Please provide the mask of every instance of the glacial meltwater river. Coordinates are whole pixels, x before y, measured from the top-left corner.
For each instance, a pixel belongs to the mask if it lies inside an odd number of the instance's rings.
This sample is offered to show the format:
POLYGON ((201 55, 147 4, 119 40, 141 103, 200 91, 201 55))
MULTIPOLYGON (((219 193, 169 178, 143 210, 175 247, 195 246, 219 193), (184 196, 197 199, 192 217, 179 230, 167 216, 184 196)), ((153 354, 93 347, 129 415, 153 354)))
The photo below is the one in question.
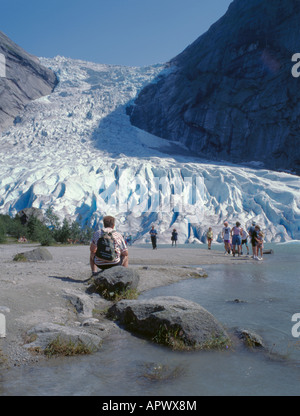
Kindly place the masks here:
POLYGON ((292 316, 300 312, 300 269, 300 242, 281 244, 267 244, 266 249, 272 248, 275 254, 265 255, 264 261, 244 264, 205 266, 209 276, 205 279, 189 279, 169 286, 157 288, 141 295, 141 299, 162 295, 175 295, 197 302, 213 314, 229 331, 233 328, 243 328, 252 330, 262 336, 270 352, 251 350, 241 346, 223 351, 209 351, 183 352, 173 351, 138 338, 124 331, 105 343, 99 352, 90 356, 55 359, 37 366, 10 369, 3 372, 0 378, 0 396, 24 395, 45 396, 49 395, 64 396, 70 395, 83 396, 176 396, 231 395, 284 395, 295 396, 300 394, 300 338, 295 337, 300 331, 296 322, 292 322, 292 316))

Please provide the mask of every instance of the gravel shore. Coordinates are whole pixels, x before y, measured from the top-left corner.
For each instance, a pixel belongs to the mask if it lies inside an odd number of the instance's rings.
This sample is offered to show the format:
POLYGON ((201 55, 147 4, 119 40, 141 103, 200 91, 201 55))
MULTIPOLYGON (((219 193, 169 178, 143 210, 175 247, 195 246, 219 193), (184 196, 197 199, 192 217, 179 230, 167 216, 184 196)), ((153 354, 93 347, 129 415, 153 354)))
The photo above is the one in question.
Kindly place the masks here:
MULTIPOLYGON (((13 261, 15 254, 33 250, 39 246, 31 244, 0 245, 0 259, 1 263, 0 278, 0 310, 5 311, 6 321, 6 338, 0 338, 0 366, 10 367, 36 363, 47 358, 40 354, 34 355, 23 347, 26 342, 26 332, 35 325, 45 322, 71 326, 79 320, 74 308, 63 294, 67 291, 73 290, 85 294, 88 286, 91 275, 89 264, 89 247, 79 245, 55 247, 46 247, 54 259, 46 261, 20 262, 13 261)), ((222 251, 175 247, 161 247, 153 251, 151 247, 140 247, 130 246, 129 251, 129 266, 137 269, 140 276, 138 291, 142 292, 155 287, 164 286, 191 277, 197 270, 201 273, 205 266, 211 264, 232 264, 236 262, 252 262, 250 258, 225 256, 222 251)), ((97 309, 106 309, 110 303, 99 297, 97 309)), ((110 321, 107 325, 112 329, 110 321)), ((107 322, 103 321, 104 327, 107 322)))

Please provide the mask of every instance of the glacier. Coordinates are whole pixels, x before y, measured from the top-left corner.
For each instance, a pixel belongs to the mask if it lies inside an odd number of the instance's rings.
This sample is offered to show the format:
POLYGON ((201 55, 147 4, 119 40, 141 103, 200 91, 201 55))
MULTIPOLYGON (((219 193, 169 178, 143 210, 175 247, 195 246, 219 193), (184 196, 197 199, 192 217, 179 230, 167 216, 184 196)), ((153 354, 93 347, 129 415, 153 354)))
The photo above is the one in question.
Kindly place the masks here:
POLYGON ((53 58, 40 58, 41 63, 55 72, 60 80, 53 93, 29 103, 14 121, 14 125, 2 132, 1 141, 0 190, 0 213, 13 216, 24 208, 35 207, 45 211, 50 207, 61 220, 76 221, 97 228, 104 215, 114 215, 117 220, 116 228, 125 234, 131 234, 134 241, 141 243, 148 242, 151 225, 155 224, 159 237, 159 243, 169 243, 173 227, 177 229, 180 243, 204 243, 207 230, 210 225, 214 232, 214 240, 221 242, 221 232, 225 219, 233 226, 237 220, 247 229, 254 220, 262 227, 267 242, 283 242, 300 239, 300 186, 299 177, 285 172, 274 172, 255 162, 240 166, 224 162, 217 163, 194 157, 185 146, 154 136, 131 125, 126 108, 134 103, 134 99, 144 86, 156 82, 169 71, 163 63, 146 67, 129 67, 99 64, 57 56, 53 58))

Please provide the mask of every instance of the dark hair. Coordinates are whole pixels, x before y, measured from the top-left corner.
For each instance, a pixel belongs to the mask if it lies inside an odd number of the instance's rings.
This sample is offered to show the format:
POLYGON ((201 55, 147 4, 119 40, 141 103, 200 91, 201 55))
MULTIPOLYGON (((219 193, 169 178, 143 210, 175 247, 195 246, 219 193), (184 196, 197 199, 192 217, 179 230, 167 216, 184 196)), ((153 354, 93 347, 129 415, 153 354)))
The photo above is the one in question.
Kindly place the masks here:
POLYGON ((105 216, 103 219, 103 223, 105 228, 114 228, 115 224, 115 218, 111 216, 105 216))
POLYGON ((236 222, 236 226, 239 227, 241 224, 238 222, 236 222))

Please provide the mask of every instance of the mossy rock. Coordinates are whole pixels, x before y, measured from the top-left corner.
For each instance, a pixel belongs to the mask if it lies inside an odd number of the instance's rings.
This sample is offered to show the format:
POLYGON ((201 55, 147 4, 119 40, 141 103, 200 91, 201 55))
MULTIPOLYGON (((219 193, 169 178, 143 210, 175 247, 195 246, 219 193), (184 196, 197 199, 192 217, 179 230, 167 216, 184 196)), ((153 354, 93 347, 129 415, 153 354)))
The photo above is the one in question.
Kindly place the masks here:
POLYGON ((46 248, 42 247, 38 247, 37 249, 30 251, 19 253, 15 256, 13 260, 16 261, 22 262, 31 261, 48 261, 53 259, 53 258, 51 254, 46 248))

